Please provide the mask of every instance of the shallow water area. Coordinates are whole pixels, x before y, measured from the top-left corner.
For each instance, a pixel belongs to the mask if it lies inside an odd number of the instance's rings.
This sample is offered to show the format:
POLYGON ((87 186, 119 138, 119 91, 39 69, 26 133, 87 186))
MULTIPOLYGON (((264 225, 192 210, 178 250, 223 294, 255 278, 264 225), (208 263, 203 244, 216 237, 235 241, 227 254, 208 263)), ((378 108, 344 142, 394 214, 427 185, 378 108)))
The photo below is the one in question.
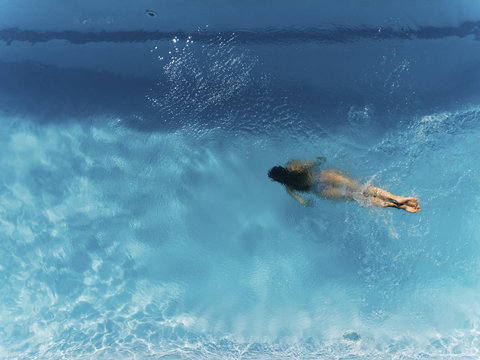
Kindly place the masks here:
MULTIPOLYGON (((9 335, 8 353, 25 356, 33 349, 44 356, 103 357, 119 352, 128 358, 133 353, 157 355, 174 351, 175 357, 203 357, 205 350, 220 358, 241 346, 244 358, 270 357, 289 358, 294 347, 301 357, 326 351, 358 354, 416 351, 427 343, 434 354, 452 351, 445 343, 454 342, 463 350, 475 354, 478 277, 478 225, 473 221, 479 210, 463 206, 462 197, 470 197, 477 171, 473 166, 476 147, 468 155, 447 140, 450 119, 478 115, 474 109, 460 114, 442 114, 420 119, 399 134, 388 134, 372 148, 353 153, 347 144, 336 151, 350 153, 348 162, 364 165, 356 171, 373 176, 365 179, 402 191, 412 170, 416 173, 414 194, 422 194, 423 210, 418 216, 319 199, 313 208, 298 207, 278 186, 265 180, 267 167, 293 152, 308 153, 312 147, 333 148, 338 141, 325 137, 299 141, 293 150, 273 139, 241 136, 225 144, 220 129, 198 138, 193 131, 151 134, 125 128, 115 119, 93 119, 89 125, 75 124, 40 126, 25 120, 3 118, 9 130, 2 143, 4 158, 2 206, 3 259, 3 302, 8 305, 2 316, 10 325, 3 330, 9 335), (422 164, 438 155, 438 146, 446 156, 461 158, 471 166, 444 168, 442 162, 430 164, 443 175, 437 189, 432 188, 422 164), (360 344, 342 343, 342 334, 353 327, 363 339, 360 344), (393 157, 407 141, 410 154, 407 159, 393 157), (458 227, 451 226, 452 209, 463 221, 458 227), (379 171, 376 167, 375 156, 382 157, 388 167, 379 171), (452 207, 439 207, 434 204, 447 202, 453 193, 452 207), (442 183, 451 184, 442 191, 442 183)), ((454 130, 463 143, 473 144, 479 134, 460 127, 454 130)))
MULTIPOLYGON (((447 16, 447 5, 435 24, 419 12, 383 22, 382 17, 397 8, 381 7, 386 14, 361 12, 363 23, 355 25, 355 17, 331 4, 327 12, 337 25, 319 24, 307 15, 315 5, 289 7, 283 2, 270 22, 252 25, 230 14, 240 30, 228 27, 225 7, 190 15, 203 26, 178 30, 144 22, 168 19, 163 10, 142 2, 137 17, 128 17, 134 6, 120 5, 111 14, 91 4, 77 14, 67 7, 60 11, 65 31, 33 20, 30 31, 4 30, 10 22, 0 16, 0 77, 0 256, 0 357, 6 359, 474 359, 479 358, 480 326, 480 236, 478 187, 480 143, 480 73, 476 65, 480 55, 475 19, 464 2, 454 14, 447 16), (417 214, 374 207, 365 202, 345 202, 311 197, 314 206, 302 207, 266 175, 271 167, 295 158, 308 160, 325 155, 327 166, 344 170, 363 183, 381 186, 395 194, 418 197, 423 210, 417 214), (69 28, 69 18, 79 20, 69 28)), ((240 14, 251 8, 237 5, 240 14)), ((188 5, 166 5, 165 10, 188 5)))

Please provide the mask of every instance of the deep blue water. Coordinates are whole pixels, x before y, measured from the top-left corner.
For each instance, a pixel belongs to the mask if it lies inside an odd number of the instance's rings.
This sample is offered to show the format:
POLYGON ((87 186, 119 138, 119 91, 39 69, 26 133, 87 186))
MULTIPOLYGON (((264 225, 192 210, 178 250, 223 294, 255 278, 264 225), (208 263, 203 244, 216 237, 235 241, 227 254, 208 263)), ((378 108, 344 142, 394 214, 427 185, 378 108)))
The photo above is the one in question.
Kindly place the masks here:
POLYGON ((1 5, 0 26, 0 359, 477 359, 480 355, 480 208, 478 159, 480 154, 480 6, 473 1, 404 2, 397 4, 326 1, 242 3, 180 1, 161 4, 146 0, 122 4, 87 1, 78 4, 7 0, 1 5), (346 170, 359 180, 381 186, 396 194, 419 197, 422 210, 418 215, 363 204, 316 199, 313 207, 302 207, 266 176, 269 168, 293 158, 309 159, 325 155, 328 165, 346 170), (157 16, 148 17, 145 10, 153 10, 157 16))

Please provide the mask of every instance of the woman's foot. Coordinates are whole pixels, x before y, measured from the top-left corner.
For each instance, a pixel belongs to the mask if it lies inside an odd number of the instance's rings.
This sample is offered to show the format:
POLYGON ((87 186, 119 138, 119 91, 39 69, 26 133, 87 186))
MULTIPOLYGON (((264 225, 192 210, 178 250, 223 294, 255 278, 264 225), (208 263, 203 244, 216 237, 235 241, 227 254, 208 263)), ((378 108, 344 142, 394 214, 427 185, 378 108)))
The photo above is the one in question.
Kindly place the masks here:
POLYGON ((399 205, 406 205, 413 208, 418 207, 419 200, 416 198, 410 198, 397 196, 391 200, 393 200, 395 202, 399 205))
POLYGON ((373 197, 369 198, 371 203, 375 206, 388 207, 394 207, 398 209, 402 209, 408 212, 413 213, 417 213, 421 210, 420 206, 416 205, 417 206, 412 206, 405 204, 399 204, 395 202, 391 201, 381 200, 377 198, 373 197))
POLYGON ((406 204, 398 205, 398 207, 396 208, 402 209, 408 212, 413 213, 418 213, 421 209, 420 205, 419 207, 418 204, 418 200, 416 206, 410 206, 406 204))
POLYGON ((399 203, 394 201, 388 201, 382 200, 380 204, 383 207, 394 207, 398 209, 402 209, 408 212, 413 213, 418 213, 421 209, 421 208, 418 204, 418 199, 414 198, 402 198, 405 199, 403 203, 399 203))

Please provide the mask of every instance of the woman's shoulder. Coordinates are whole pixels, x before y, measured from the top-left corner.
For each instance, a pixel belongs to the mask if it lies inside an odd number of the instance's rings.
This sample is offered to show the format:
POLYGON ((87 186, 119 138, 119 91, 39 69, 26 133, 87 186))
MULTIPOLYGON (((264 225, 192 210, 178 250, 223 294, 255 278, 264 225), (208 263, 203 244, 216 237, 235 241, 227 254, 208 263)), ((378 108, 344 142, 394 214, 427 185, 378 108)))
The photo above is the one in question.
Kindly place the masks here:
POLYGON ((315 157, 315 160, 311 161, 297 160, 291 160, 286 163, 286 168, 291 171, 301 171, 312 168, 319 168, 326 162, 326 158, 322 156, 323 157, 315 157))
POLYGON ((305 162, 300 160, 289 160, 285 165, 286 168, 291 171, 298 171, 302 170, 305 166, 305 162))

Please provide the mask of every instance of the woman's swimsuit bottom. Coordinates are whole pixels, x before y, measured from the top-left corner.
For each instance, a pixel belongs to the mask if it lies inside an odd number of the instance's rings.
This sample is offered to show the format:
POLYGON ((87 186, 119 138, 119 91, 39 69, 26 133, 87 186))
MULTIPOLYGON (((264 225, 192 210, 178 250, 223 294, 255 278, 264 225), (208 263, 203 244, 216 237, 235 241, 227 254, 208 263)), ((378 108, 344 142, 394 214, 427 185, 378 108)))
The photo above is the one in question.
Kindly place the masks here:
POLYGON ((335 187, 336 188, 340 189, 341 193, 341 197, 342 196, 346 197, 347 193, 347 186, 346 184, 342 184, 339 186, 334 186, 331 184, 327 183, 321 175, 320 171, 314 171, 316 172, 312 172, 312 174, 314 182, 313 188, 315 192, 319 194, 323 194, 324 191, 335 187))

